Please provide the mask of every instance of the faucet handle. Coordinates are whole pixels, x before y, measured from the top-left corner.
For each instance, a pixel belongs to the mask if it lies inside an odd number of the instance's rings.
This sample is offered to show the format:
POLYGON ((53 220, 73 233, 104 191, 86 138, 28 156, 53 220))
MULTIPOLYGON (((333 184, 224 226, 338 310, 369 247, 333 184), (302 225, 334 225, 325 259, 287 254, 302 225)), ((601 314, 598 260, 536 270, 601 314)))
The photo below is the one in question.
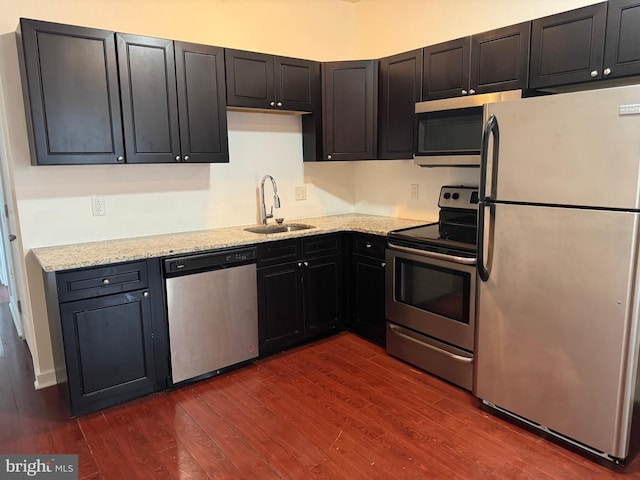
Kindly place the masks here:
POLYGON ((283 221, 284 223, 284 218, 276 218, 275 221, 276 221, 278 225, 282 225, 283 221))

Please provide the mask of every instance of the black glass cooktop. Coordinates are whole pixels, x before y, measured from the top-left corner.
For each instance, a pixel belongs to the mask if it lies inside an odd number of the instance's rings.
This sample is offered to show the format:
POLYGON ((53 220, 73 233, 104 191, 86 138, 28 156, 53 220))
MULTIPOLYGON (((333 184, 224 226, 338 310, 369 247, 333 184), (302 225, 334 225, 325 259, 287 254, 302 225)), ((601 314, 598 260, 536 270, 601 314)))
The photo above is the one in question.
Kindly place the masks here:
POLYGON ((388 239, 391 244, 440 253, 459 256, 472 257, 476 257, 476 229, 467 226, 445 225, 442 228, 439 222, 426 225, 393 231, 388 235, 388 239))

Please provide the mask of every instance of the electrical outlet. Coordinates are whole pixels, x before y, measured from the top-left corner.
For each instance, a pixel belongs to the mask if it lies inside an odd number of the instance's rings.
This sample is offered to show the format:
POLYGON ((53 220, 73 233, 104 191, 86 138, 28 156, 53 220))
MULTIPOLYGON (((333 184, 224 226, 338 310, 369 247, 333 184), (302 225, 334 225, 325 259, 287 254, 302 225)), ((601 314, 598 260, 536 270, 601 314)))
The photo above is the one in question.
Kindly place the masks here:
POLYGON ((419 185, 417 184, 411 184, 410 197, 411 199, 416 200, 419 198, 419 185))
POLYGON ((95 195, 91 197, 92 213, 93 216, 106 216, 106 210, 105 197, 100 195, 95 195))
POLYGON ((299 187, 295 187, 295 199, 296 201, 305 200, 307 199, 307 190, 306 186, 297 186, 299 187))

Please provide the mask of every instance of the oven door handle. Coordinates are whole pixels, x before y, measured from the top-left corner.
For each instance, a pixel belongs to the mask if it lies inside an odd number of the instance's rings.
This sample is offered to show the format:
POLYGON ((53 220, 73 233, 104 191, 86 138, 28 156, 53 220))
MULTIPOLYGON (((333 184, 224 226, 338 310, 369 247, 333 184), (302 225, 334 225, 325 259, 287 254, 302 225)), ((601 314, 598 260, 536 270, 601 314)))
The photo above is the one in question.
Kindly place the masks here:
POLYGON ((418 340, 401 332, 400 329, 392 324, 389 324, 389 328, 397 335, 405 338, 411 341, 419 344, 432 350, 436 351, 437 353, 445 355, 455 360, 466 363, 473 363, 473 357, 464 357, 460 355, 455 354, 442 349, 428 343, 421 342, 418 340))
POLYGON ((449 261, 456 263, 467 265, 476 265, 476 258, 471 258, 456 256, 449 255, 436 252, 432 252, 408 247, 401 246, 388 242, 389 247, 401 251, 435 259, 449 261))

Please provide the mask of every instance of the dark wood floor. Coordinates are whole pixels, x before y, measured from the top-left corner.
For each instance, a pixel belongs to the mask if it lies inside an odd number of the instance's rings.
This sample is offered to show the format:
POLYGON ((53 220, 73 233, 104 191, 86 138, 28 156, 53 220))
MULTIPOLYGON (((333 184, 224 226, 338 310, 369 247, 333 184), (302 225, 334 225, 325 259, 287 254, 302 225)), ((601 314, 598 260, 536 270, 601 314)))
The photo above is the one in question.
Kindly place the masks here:
POLYGON ((640 459, 635 459, 623 473, 614 472, 481 410, 474 396, 386 355, 383 350, 351 334, 342 334, 256 363, 248 367, 177 390, 154 395, 76 419, 69 419, 56 388, 34 391, 29 354, 7 319, 7 306, 0 306, 0 453, 79 453, 80 479, 300 479, 317 478, 358 479, 562 479, 640 478, 640 459))

